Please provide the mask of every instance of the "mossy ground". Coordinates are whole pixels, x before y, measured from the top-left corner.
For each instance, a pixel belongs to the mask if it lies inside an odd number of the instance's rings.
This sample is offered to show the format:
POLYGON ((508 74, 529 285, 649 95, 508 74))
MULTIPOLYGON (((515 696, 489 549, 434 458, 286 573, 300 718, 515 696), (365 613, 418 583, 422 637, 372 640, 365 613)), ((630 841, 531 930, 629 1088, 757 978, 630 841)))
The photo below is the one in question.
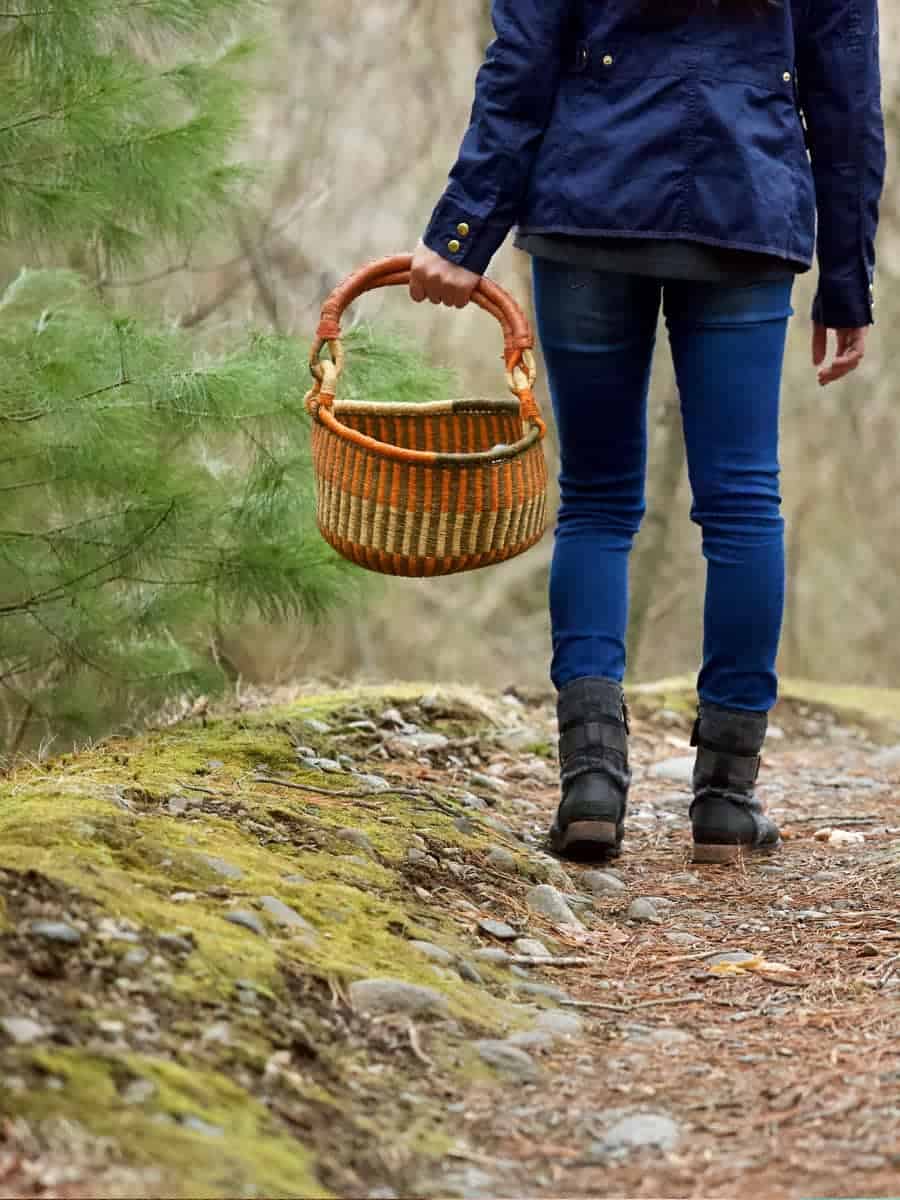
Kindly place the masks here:
MULTIPOLYGON (((463 834, 454 822, 466 811, 453 797, 421 783, 422 765, 407 763, 397 792, 345 798, 336 793, 367 790, 351 776, 305 767, 296 752, 300 741, 324 758, 347 752, 360 759, 361 737, 342 727, 422 692, 402 688, 305 698, 286 707, 177 726, 136 739, 118 739, 13 773, 0 788, 0 926, 4 960, 42 975, 48 992, 37 1007, 63 1040, 51 1050, 5 1049, 3 1075, 18 1082, 0 1093, 0 1112, 35 1119, 74 1114, 93 1134, 114 1139, 125 1161, 163 1168, 173 1195, 325 1195, 314 1161, 340 1136, 348 1148, 373 1134, 362 1111, 347 1112, 346 1094, 367 1071, 372 1047, 346 1002, 347 985, 358 977, 392 977, 439 989, 447 999, 450 1028, 489 1036, 514 1027, 521 1018, 502 993, 501 977, 486 966, 481 973, 498 995, 430 962, 409 943, 417 937, 463 953, 460 914, 418 890, 416 869, 404 860, 414 836, 467 860, 498 838, 472 814, 463 834), (83 934, 77 948, 44 946, 27 931, 35 916, 68 921, 83 934), (151 1054, 135 1055, 130 1013, 137 1000, 157 1015, 151 1054), (261 897, 277 897, 309 925, 295 930, 279 927, 260 907, 261 897), (122 1081, 136 1076, 152 1083, 152 1096, 136 1106, 121 1103, 122 1081), (265 928, 264 937, 225 919, 234 910, 253 912, 265 928), (228 1044, 204 1039, 211 1024, 229 1024, 228 1044), (189 937, 193 950, 172 950, 167 934, 189 937), (148 952, 143 967, 129 966, 136 946, 148 952), (268 1079, 269 1107, 253 1097, 268 1079), (308 721, 331 723, 336 733, 321 733, 308 721), (102 1029, 123 1026, 111 1045, 102 1029)), ((395 1155, 442 1154, 453 1141, 426 1110, 414 1121, 391 1111, 394 1065, 386 1061, 361 1090, 382 1107, 377 1136, 393 1142, 395 1155)), ((446 707, 430 726, 459 736, 490 724, 490 713, 446 707)), ((398 1040, 408 1041, 386 1023, 390 1048, 398 1040)))

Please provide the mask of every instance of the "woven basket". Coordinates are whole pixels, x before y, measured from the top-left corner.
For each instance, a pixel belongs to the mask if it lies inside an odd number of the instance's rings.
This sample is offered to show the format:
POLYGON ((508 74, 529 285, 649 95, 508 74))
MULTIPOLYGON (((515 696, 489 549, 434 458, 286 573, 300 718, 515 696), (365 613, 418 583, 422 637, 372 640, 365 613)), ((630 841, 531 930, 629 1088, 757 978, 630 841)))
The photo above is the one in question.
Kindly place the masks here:
POLYGON ((317 520, 322 535, 340 554, 361 566, 380 573, 407 576, 437 576, 484 567, 519 555, 537 542, 545 530, 547 473, 542 444, 546 429, 532 393, 535 376, 532 333, 524 313, 505 291, 483 277, 472 299, 500 322, 504 334, 507 381, 515 399, 441 402, 416 404, 334 400, 344 360, 339 320, 347 306, 363 293, 377 287, 409 284, 411 256, 401 255, 372 262, 347 278, 325 302, 309 362, 315 382, 305 400, 313 418, 312 451, 317 490, 317 520), (331 361, 319 357, 327 342, 331 361))

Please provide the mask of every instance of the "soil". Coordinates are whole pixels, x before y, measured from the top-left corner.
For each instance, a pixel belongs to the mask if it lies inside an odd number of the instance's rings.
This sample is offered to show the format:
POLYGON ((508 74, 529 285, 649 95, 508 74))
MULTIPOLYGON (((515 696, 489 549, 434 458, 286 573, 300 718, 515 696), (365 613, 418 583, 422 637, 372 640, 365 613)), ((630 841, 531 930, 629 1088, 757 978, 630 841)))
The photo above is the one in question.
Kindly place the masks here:
POLYGON ((900 754, 897 722, 788 696, 774 715, 759 787, 785 837, 781 850, 725 868, 692 864, 688 815, 691 697, 682 689, 648 689, 635 695, 632 746, 635 777, 624 852, 602 892, 589 867, 554 861, 543 841, 556 804, 553 710, 548 697, 400 687, 322 695, 244 697, 238 708, 23 769, 0 785, 0 1023, 0 1197, 662 1197, 797 1200, 830 1197, 900 1197, 900 754), (431 998, 408 1011, 367 1011, 353 982, 376 978, 414 983, 431 998), (536 884, 555 886, 582 925, 555 925, 528 904, 536 884), (520 936, 539 940, 560 964, 538 964, 480 922, 504 921, 520 936), (547 1011, 580 1017, 580 1031, 528 1039, 547 1011), (512 1039, 519 1053, 489 1062, 479 1043, 512 1039), (264 898, 275 896, 297 920, 285 927, 264 898), (64 924, 69 941, 40 933, 42 920, 64 924), (629 906, 650 898, 653 920, 635 920, 629 906), (488 961, 490 947, 525 961, 488 961), (829 841, 834 828, 862 839, 829 841), (527 984, 560 989, 539 996, 527 984))

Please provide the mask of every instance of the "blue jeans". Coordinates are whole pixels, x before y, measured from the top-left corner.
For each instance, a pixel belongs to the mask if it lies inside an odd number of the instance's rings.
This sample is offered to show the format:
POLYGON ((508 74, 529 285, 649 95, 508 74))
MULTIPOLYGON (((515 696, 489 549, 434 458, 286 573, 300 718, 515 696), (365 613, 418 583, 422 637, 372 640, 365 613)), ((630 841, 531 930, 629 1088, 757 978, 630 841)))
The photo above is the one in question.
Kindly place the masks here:
POLYGON ((550 584, 553 643, 552 680, 558 689, 577 678, 594 675, 622 682, 625 671, 629 552, 645 511, 648 392, 659 310, 662 300, 678 383, 693 502, 690 518, 701 527, 707 570, 704 659, 698 685, 700 700, 738 710, 769 712, 777 697, 776 659, 782 627, 785 592, 784 526, 779 488, 779 401, 788 321, 791 315, 792 279, 741 286, 661 279, 600 271, 533 258, 537 322, 559 434, 561 501, 550 584))

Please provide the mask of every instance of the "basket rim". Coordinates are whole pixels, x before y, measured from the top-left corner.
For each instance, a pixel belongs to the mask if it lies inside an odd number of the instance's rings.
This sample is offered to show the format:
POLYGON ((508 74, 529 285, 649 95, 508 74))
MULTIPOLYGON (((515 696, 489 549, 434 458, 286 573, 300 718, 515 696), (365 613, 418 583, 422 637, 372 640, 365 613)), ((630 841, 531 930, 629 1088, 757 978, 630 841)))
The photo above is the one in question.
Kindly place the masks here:
MULTIPOLYGON (((349 427, 339 420, 335 413, 338 408, 367 402, 347 402, 333 407, 321 405, 316 407, 315 419, 341 439, 352 443, 378 456, 408 463, 418 463, 429 466, 472 466, 511 460, 519 457, 536 444, 541 442, 543 434, 539 425, 532 424, 530 430, 522 438, 500 450, 492 448, 488 450, 464 453, 415 450, 380 441, 349 427)), ((451 412, 466 411, 452 406, 458 402, 436 402, 440 407, 430 411, 451 412)), ((394 411, 398 408, 409 409, 409 405, 395 404, 390 411, 394 411)), ((418 406, 420 412, 427 406, 418 406)), ((388 406, 380 406, 383 412, 388 406)), ((518 405, 513 402, 513 406, 518 410, 518 405)))

